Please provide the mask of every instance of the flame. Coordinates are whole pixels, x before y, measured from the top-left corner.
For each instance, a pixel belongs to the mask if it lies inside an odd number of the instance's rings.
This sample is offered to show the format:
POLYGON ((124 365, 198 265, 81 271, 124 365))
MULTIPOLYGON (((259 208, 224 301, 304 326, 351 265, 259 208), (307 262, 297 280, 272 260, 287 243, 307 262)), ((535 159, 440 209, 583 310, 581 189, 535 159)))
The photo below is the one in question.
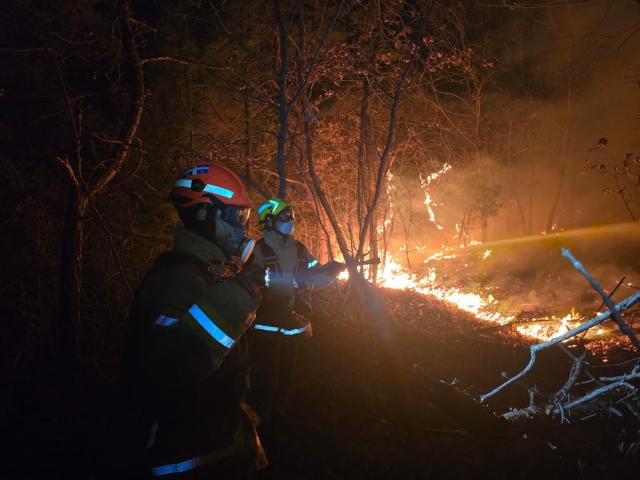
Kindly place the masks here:
POLYGON ((428 257, 424 262, 425 264, 430 262, 431 261, 436 260, 451 259, 456 258, 456 254, 450 254, 448 255, 443 252, 436 252, 428 257))
POLYGON ((444 227, 436 222, 435 211, 434 213, 433 207, 437 206, 432 200, 431 196, 429 192, 425 192, 425 205, 426 205, 429 217, 429 221, 434 224, 435 227, 439 230, 443 230, 444 227))
MULTIPOLYGON (((498 302, 492 295, 466 291, 453 287, 447 287, 437 284, 437 273, 435 268, 428 268, 427 273, 421 277, 406 272, 403 267, 391 254, 387 253, 386 260, 383 268, 378 270, 377 282, 379 286, 386 288, 413 291, 419 294, 436 298, 471 314, 480 320, 506 326, 517 320, 517 315, 509 313, 505 313, 507 309, 498 302)), ((573 310, 562 318, 554 316, 535 318, 528 323, 515 326, 515 331, 522 335, 544 341, 565 333, 579 324, 582 316, 573 310)), ((437 252, 429 257, 425 262, 455 257, 455 254, 446 256, 444 252, 437 252)), ((349 279, 349 274, 346 270, 339 274, 338 279, 345 280, 349 279)), ((492 251, 488 248, 483 254, 484 259, 490 256, 492 251)), ((601 335, 605 332, 601 327, 595 334, 601 335)), ((368 267, 364 266, 365 274, 368 267)))
POLYGON ((487 259, 492 254, 492 250, 491 249, 487 249, 483 252, 482 257, 483 259, 487 259))
POLYGON ((420 173, 420 179, 421 187, 425 194, 425 199, 424 203, 426 206, 430 222, 439 230, 443 230, 443 226, 437 223, 435 213, 433 209, 437 204, 433 200, 429 191, 428 190, 429 186, 445 173, 453 167, 449 163, 445 163, 441 169, 430 174, 424 179, 420 173))
POLYGON ((547 340, 557 336, 561 335, 578 326, 581 316, 572 309, 570 313, 561 318, 555 316, 535 318, 530 325, 520 325, 516 326, 516 331, 525 336, 536 338, 542 340, 547 340))
POLYGON ((385 263, 384 268, 379 271, 378 282, 380 286, 387 288, 409 290, 428 296, 434 297, 440 300, 453 305, 462 310, 472 314, 482 320, 506 324, 513 320, 514 316, 502 314, 496 310, 497 302, 492 296, 485 296, 471 292, 465 292, 454 287, 441 287, 436 284, 437 276, 435 269, 431 268, 423 278, 408 274, 403 268, 392 256, 388 254, 385 263))

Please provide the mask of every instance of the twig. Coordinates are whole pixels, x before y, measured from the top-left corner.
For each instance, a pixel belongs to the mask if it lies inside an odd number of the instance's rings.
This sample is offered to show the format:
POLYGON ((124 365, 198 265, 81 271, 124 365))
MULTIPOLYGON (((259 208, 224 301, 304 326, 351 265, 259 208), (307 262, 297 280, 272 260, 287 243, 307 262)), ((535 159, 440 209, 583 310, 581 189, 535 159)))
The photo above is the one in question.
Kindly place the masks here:
POLYGON ((255 182, 248 174, 246 175, 240 175, 241 178, 248 183, 250 187, 251 187, 265 199, 267 199, 271 197, 265 193, 255 182))
POLYGON ((218 67, 206 64, 195 62, 191 60, 177 57, 169 56, 156 56, 158 57, 153 57, 142 59, 140 63, 143 66, 147 64, 152 63, 168 62, 175 63, 183 65, 192 66, 208 70, 220 71, 221 70, 230 70, 230 67, 226 66, 222 67, 218 67))
POLYGON ((304 92, 308 84, 320 53, 339 15, 345 2, 341 0, 336 10, 335 14, 328 25, 320 41, 317 46, 307 70, 304 80, 295 93, 289 103, 286 109, 290 110, 304 92))
MULTIPOLYGON (((579 398, 569 403, 562 406, 563 410, 569 410, 594 398, 602 394, 619 387, 624 387, 634 391, 636 390, 636 387, 628 383, 624 382, 616 382, 598 388, 579 398)), ((638 378, 637 374, 634 378, 638 378)))
POLYGON ((128 62, 132 79, 132 91, 130 107, 120 137, 123 142, 112 165, 98 181, 92 190, 92 194, 96 195, 102 192, 120 172, 127 160, 141 123, 145 100, 145 92, 144 75, 141 60, 131 27, 129 4, 128 0, 120 0, 119 9, 119 22, 121 31, 123 48, 128 62))
POLYGON ((570 374, 567 380, 560 390, 554 395, 554 401, 559 402, 563 401, 567 396, 569 392, 574 385, 582 371, 583 366, 586 353, 582 353, 584 354, 579 357, 574 357, 574 362, 571 369, 570 374))
POLYGON ((80 187, 80 182, 77 177, 75 171, 66 158, 56 157, 56 159, 59 163, 64 169, 69 179, 75 187, 80 187))
POLYGON ((640 351, 640 342, 634 332, 626 324, 615 309, 614 303, 613 302, 595 279, 595 278, 588 273, 582 264, 571 253, 568 249, 564 248, 562 250, 562 255, 569 259, 575 268, 584 276, 603 299, 610 311, 613 311, 612 315, 614 320, 618 325, 622 332, 628 336, 635 347, 640 351))
POLYGON ((538 393, 536 387, 528 389, 529 397, 529 406, 523 409, 518 409, 510 410, 501 416, 507 420, 517 420, 523 417, 530 418, 536 415, 538 409, 535 405, 535 394, 538 393))
MULTIPOLYGON (((608 295, 609 298, 612 298, 613 296, 625 280, 626 276, 622 276, 615 286, 608 295)), ((604 299, 596 311, 596 313, 600 311, 606 304, 606 300, 605 302, 604 299)))

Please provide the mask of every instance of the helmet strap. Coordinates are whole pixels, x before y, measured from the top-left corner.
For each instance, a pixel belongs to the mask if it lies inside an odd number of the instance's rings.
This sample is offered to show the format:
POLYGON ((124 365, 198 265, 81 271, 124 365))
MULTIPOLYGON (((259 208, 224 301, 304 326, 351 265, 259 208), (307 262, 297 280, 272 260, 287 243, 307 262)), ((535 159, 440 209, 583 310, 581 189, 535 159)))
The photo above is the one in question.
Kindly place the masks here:
POLYGON ((198 235, 210 241, 215 242, 215 213, 217 209, 214 205, 206 204, 199 204, 189 207, 183 207, 177 208, 178 214, 184 226, 198 235))
POLYGON ((272 215, 267 215, 265 219, 265 229, 268 230, 275 230, 275 217, 272 215))

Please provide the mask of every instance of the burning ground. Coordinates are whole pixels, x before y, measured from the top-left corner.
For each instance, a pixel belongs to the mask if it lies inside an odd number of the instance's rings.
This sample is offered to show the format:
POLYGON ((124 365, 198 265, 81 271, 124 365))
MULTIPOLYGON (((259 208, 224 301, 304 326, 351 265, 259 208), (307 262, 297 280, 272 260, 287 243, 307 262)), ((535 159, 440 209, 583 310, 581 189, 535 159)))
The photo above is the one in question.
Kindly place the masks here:
MULTIPOLYGON (((413 253, 413 268, 409 270, 402 254, 390 258, 379 276, 380 284, 390 288, 411 289, 427 295, 433 295, 466 311, 485 321, 495 323, 534 339, 547 340, 592 316, 604 306, 602 300, 561 254, 561 248, 566 247, 577 255, 613 298, 624 298, 638 290, 640 283, 640 266, 634 264, 640 256, 637 225, 626 223, 519 237, 483 244, 477 241, 467 247, 434 251, 425 248, 422 254, 413 253), (416 265, 416 258, 423 261, 416 265)), ((618 334, 618 329, 605 325, 588 332, 588 341, 600 341, 618 334)), ((630 315, 631 324, 635 322, 635 315, 630 315)))

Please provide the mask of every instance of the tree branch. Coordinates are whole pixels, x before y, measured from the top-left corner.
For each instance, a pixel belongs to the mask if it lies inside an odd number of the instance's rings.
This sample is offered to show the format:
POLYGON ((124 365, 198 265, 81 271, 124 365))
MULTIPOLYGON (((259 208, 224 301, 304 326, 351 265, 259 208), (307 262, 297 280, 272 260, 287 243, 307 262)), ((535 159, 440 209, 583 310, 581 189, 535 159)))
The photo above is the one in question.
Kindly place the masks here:
POLYGON ((633 331, 623 320, 615 309, 615 305, 609 296, 604 291, 595 278, 588 273, 582 264, 571 253, 568 249, 564 248, 562 250, 562 255, 569 259, 573 265, 588 281, 592 287, 596 290, 612 313, 613 319, 618 325, 621 331, 627 335, 635 347, 640 351, 640 343, 637 337, 633 331))
POLYGON ((145 101, 144 82, 144 74, 137 46, 130 26, 130 13, 128 0, 120 0, 119 9, 119 21, 122 38, 122 43, 133 80, 131 105, 120 136, 122 144, 116 156, 114 163, 98 181, 91 191, 94 196, 105 189, 122 169, 128 158, 132 145, 140 126, 145 101))
POLYGON ((361 256, 370 222, 371 222, 375 208, 380 198, 384 181, 386 175, 388 159, 392 141, 395 133, 396 116, 400 95, 406 79, 419 49, 415 46, 412 54, 398 82, 394 95, 390 111, 390 116, 388 132, 383 152, 380 158, 380 162, 377 174, 375 192, 373 198, 368 206, 366 215, 361 228, 358 248, 355 257, 357 260, 361 256))
POLYGON ((202 68, 208 70, 220 71, 221 70, 231 70, 230 67, 217 67, 210 65, 192 61, 192 60, 177 57, 169 56, 156 56, 158 57, 145 58, 140 61, 141 66, 152 63, 168 62, 175 63, 183 65, 192 66, 202 68))
POLYGON ((308 67, 307 72, 303 81, 290 101, 287 107, 289 111, 304 92, 308 84, 314 68, 317 62, 320 53, 325 44, 328 37, 341 11, 344 4, 344 0, 341 0, 331 21, 327 27, 318 45, 317 46, 311 61, 308 67))
MULTIPOLYGON (((553 345, 558 344, 605 321, 613 314, 608 310, 597 315, 591 319, 585 322, 581 325, 561 335, 544 342, 530 346, 530 360, 526 367, 519 373, 488 393, 480 396, 480 402, 484 402, 488 398, 503 390, 507 386, 526 375, 531 369, 535 362, 537 352, 553 345)), ((615 305, 613 311, 617 313, 627 309, 636 303, 640 302, 640 292, 627 298, 615 305)))

